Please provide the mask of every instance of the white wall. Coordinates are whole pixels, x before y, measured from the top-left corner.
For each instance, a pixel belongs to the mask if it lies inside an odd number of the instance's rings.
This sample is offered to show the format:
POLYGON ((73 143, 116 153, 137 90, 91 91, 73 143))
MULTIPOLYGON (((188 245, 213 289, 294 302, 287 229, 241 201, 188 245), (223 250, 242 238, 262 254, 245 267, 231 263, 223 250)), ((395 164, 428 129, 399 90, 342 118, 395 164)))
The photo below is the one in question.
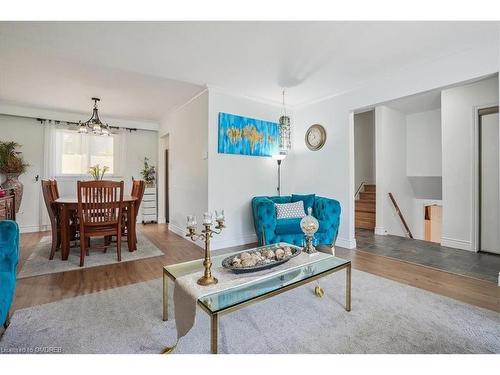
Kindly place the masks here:
MULTIPOLYGON (((14 140, 22 145, 21 150, 25 159, 30 165, 27 172, 19 178, 24 185, 24 191, 22 204, 16 218, 22 232, 38 231, 48 229, 40 225, 44 207, 42 201, 40 179, 36 183, 35 175, 43 176, 43 155, 44 145, 43 126, 34 119, 0 114, 0 140, 5 141, 14 140)), ((139 173, 142 168, 144 157, 149 157, 152 164, 157 165, 157 142, 158 136, 156 131, 140 130, 126 133, 126 158, 124 175, 113 179, 125 181, 125 191, 131 191, 131 177, 141 178, 139 173)), ((79 178, 58 178, 58 187, 61 195, 76 195, 76 182, 79 178)), ((139 211, 138 221, 143 220, 139 211)), ((0 176, 0 181, 4 182, 4 176, 0 176)))
POLYGON ((375 110, 376 144, 376 167, 377 171, 376 182, 377 189, 376 200, 376 225, 375 232, 379 234, 389 234, 401 236, 405 236, 405 229, 387 193, 392 193, 402 213, 407 220, 413 215, 413 191, 406 174, 406 160, 407 156, 406 143, 406 118, 405 114, 385 106, 377 106, 375 110))
POLYGON ((442 176, 441 155, 442 151, 441 146, 441 113, 440 109, 429 111, 410 114, 406 116, 406 122, 407 130, 406 134, 407 154, 407 161, 406 172, 408 176, 442 176))
POLYGON ((469 80, 497 72, 499 68, 499 50, 478 48, 448 56, 422 64, 395 71, 370 82, 366 82, 357 89, 347 93, 295 108, 294 113, 294 130, 293 155, 290 159, 294 165, 290 170, 292 174, 285 174, 285 185, 296 191, 314 191, 338 199, 342 207, 342 213, 338 245, 355 247, 354 230, 354 163, 353 140, 353 111, 363 108, 367 109, 379 103, 469 80), (308 127, 315 123, 322 123, 326 128, 329 137, 322 150, 314 153, 305 149, 303 138, 308 127))
POLYGON ((158 157, 159 161, 159 222, 165 222, 165 178, 164 151, 167 146, 169 150, 169 193, 170 197, 169 202, 170 221, 169 228, 180 235, 185 235, 186 218, 187 214, 195 214, 201 224, 202 214, 208 210, 208 163, 207 159, 208 137, 208 92, 205 91, 187 103, 165 118, 160 124, 158 157))
POLYGON ((498 77, 463 86, 443 90, 441 95, 442 117, 443 183, 443 199, 444 203, 443 212, 442 245, 471 250, 475 250, 475 229, 474 216, 476 208, 475 195, 475 180, 477 171, 475 169, 476 158, 475 153, 475 126, 476 116, 475 111, 478 106, 498 105, 498 77))
POLYGON ((374 111, 368 111, 354 115, 354 141, 355 163, 355 189, 358 189, 361 183, 374 184, 375 182, 375 172, 376 168, 375 157, 375 126, 374 111))
MULTIPOLYGON (((0 141, 14 141, 22 145, 19 149, 23 154, 24 161, 30 164, 25 174, 21 175, 19 179, 24 184, 24 191, 22 201, 19 212, 16 215, 16 219, 22 231, 38 231, 40 223, 40 206, 39 202, 40 192, 40 182, 35 182, 35 175, 42 175, 43 167, 43 128, 39 122, 34 119, 19 117, 0 115, 0 141)), ((5 182, 5 176, 0 174, 0 183, 5 182)))
MULTIPOLYGON (((214 237, 212 248, 219 248, 233 246, 257 241, 252 217, 251 200, 254 196, 265 195, 276 195, 277 179, 277 162, 270 157, 259 157, 218 153, 218 112, 224 112, 268 121, 277 122, 281 109, 279 105, 269 104, 238 96, 232 95, 213 88, 209 89, 208 150, 209 159, 208 168, 208 206, 210 211, 224 209, 227 221, 227 226, 222 235, 214 237)), ((292 192, 289 185, 282 183, 282 194, 286 195, 292 192)), ((282 162, 282 168, 283 174, 290 167, 288 158, 282 162)))

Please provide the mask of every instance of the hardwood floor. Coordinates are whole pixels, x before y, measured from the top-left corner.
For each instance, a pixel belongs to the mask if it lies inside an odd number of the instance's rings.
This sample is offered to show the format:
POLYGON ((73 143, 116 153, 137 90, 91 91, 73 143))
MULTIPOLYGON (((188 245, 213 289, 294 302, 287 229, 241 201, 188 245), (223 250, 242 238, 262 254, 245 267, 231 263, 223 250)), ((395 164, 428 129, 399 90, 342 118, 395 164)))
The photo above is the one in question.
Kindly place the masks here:
MULTIPOLYGON (((137 228, 164 252, 163 256, 72 271, 26 278, 18 280, 13 310, 96 292, 162 277, 162 266, 203 257, 202 249, 181 237, 169 232, 166 225, 152 225, 141 226, 137 228)), ((500 288, 492 283, 398 260, 358 250, 350 250, 336 247, 336 255, 351 260, 354 268, 452 298, 481 307, 500 312, 500 288)), ((20 269, 36 245, 46 233, 32 233, 21 235, 20 263, 18 269, 20 269)), ((252 247, 252 244, 234 248, 235 250, 252 247)), ((56 253, 55 261, 60 261, 60 254, 56 253)))

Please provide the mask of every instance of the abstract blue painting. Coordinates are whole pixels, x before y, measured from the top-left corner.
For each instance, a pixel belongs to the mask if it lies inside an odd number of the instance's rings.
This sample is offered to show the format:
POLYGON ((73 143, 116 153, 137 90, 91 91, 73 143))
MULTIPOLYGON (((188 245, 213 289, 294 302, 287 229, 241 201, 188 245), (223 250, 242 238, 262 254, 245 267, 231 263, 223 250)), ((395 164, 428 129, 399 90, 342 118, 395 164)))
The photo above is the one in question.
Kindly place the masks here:
POLYGON ((278 124, 271 122, 220 112, 219 117, 218 152, 221 153, 246 155, 255 156, 271 156, 279 153, 279 133, 278 124))

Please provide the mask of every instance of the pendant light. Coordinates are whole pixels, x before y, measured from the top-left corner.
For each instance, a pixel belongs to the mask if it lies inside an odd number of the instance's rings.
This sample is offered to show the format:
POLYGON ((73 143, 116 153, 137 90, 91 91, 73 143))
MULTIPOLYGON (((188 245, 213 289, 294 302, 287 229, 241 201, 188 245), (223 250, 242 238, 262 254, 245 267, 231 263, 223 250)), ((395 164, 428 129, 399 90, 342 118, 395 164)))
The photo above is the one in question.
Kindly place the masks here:
POLYGON ((91 131, 95 135, 109 136, 110 132, 109 125, 102 123, 99 117, 98 112, 98 104, 97 104, 100 100, 99 98, 93 97, 94 105, 92 115, 90 119, 83 123, 80 121, 78 125, 79 128, 77 132, 85 134, 91 131))
POLYGON ((279 119, 279 124, 280 142, 279 146, 280 150, 280 153, 287 153, 291 148, 291 126, 290 117, 287 115, 285 101, 285 90, 283 89, 282 95, 283 99, 283 103, 282 114, 279 119))

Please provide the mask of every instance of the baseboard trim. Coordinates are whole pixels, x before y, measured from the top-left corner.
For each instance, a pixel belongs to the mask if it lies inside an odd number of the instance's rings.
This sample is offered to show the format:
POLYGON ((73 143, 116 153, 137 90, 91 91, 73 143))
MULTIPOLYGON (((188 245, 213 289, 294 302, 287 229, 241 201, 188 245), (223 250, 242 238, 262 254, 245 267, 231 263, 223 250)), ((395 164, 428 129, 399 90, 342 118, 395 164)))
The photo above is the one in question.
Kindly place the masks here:
POLYGON ((221 238, 215 238, 217 237, 212 238, 212 243, 211 247, 213 250, 226 248, 243 245, 250 244, 258 242, 257 234, 252 233, 251 234, 247 234, 236 237, 224 237, 224 233, 221 238))
MULTIPOLYGON (((248 234, 236 237, 225 237, 223 233, 221 238, 217 238, 217 236, 212 237, 211 242, 211 250, 215 250, 248 244, 255 243, 258 241, 256 234, 248 234)), ((186 231, 183 229, 171 223, 168 224, 168 229, 172 232, 189 240, 204 249, 204 242, 201 240, 195 241, 191 241, 189 238, 185 237, 186 231)))
POLYGON ((386 228, 380 227, 375 227, 374 232, 377 235, 387 235, 387 233, 385 229, 386 228))
POLYGON ((20 226, 19 229, 20 233, 26 233, 41 232, 50 230, 50 225, 30 225, 26 226, 20 226))
POLYGON ((352 249, 356 248, 356 240, 355 238, 349 239, 340 238, 338 237, 335 243, 335 245, 343 248, 352 249))
POLYGON ((204 244, 201 240, 195 241, 193 241, 189 238, 185 236, 186 234, 186 230, 177 226, 172 223, 169 223, 168 226, 168 230, 186 239, 187 240, 192 242, 198 246, 202 248, 204 248, 204 244))
POLYGON ((467 241, 455 239, 445 237, 441 237, 441 246, 443 246, 460 249, 470 251, 475 251, 473 248, 471 241, 467 241))

